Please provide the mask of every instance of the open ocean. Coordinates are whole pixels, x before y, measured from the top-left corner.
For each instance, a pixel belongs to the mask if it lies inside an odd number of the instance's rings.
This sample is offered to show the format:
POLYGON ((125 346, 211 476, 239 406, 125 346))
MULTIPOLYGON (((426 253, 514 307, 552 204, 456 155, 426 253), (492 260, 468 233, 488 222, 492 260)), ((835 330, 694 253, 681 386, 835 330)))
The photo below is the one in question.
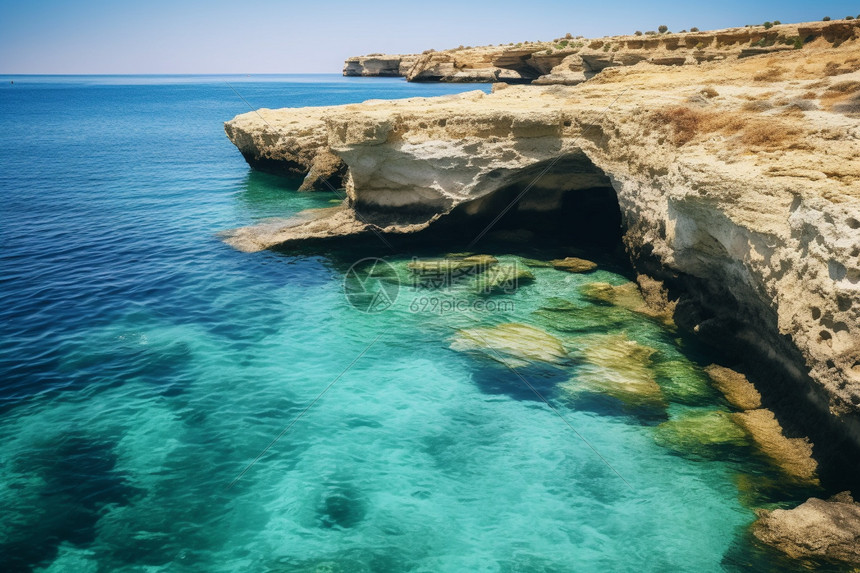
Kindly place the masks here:
MULTIPOLYGON (((402 284, 393 307, 381 313, 359 313, 344 296, 343 281, 353 260, 345 250, 312 253, 238 253, 218 239, 220 231, 339 202, 336 193, 297 193, 293 182, 251 171, 223 132, 223 122, 250 110, 234 89, 255 108, 343 104, 371 99, 439 95, 489 87, 408 83, 399 79, 367 79, 324 76, 0 76, 0 523, 0 571, 107 571, 496 572, 785 570, 789 565, 751 542, 747 532, 757 506, 807 498, 804 488, 783 488, 781 475, 738 436, 708 444, 667 431, 666 421, 724 419, 729 407, 709 385, 701 368, 713 359, 675 332, 642 315, 586 300, 579 288, 591 282, 629 283, 624 267, 606 263, 592 274, 571 274, 544 267, 531 268, 535 282, 488 298, 466 290, 450 293, 469 306, 456 312, 426 305, 427 292, 402 284), (537 326, 563 343, 571 360, 508 369, 491 353, 457 351, 458 330, 514 322, 537 326), (630 374, 656 379, 664 398, 646 405, 576 390, 578 385, 630 374), (651 348, 629 369, 593 355, 611 344, 626 348, 651 348), (553 407, 537 398, 527 380, 553 407)), ((402 270, 410 255, 392 255, 380 243, 380 254, 402 270)), ((485 246, 503 261, 521 264, 516 254, 485 246)))

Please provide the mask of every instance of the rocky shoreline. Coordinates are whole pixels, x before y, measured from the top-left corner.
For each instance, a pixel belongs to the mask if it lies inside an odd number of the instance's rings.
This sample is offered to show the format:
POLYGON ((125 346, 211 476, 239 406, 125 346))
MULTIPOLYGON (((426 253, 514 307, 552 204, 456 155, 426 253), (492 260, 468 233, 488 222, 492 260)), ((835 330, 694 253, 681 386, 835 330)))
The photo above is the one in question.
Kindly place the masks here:
MULTIPOLYGON (((589 64, 589 49, 611 59, 598 75, 568 68, 578 79, 551 86, 495 84, 491 95, 476 91, 459 95, 319 108, 264 110, 241 115, 224 125, 228 136, 254 168, 305 178, 302 188, 344 187, 344 206, 293 221, 232 230, 224 240, 243 251, 290 247, 311 240, 338 240, 376 233, 393 237, 432 233, 464 246, 482 239, 481 231, 510 200, 521 197, 499 228, 560 229, 570 220, 589 233, 618 229, 611 208, 618 210, 623 241, 645 298, 655 313, 670 313, 679 327, 726 351, 758 381, 754 391, 742 385, 734 399, 745 406, 734 417, 751 435, 765 427, 782 434, 790 418, 800 421, 785 432, 809 436, 812 444, 788 441, 775 444, 854 472, 860 457, 860 149, 860 23, 849 21, 706 33, 713 51, 680 41, 674 50, 688 50, 682 61, 655 61, 656 50, 669 51, 673 38, 627 37, 621 48, 577 47, 577 65, 589 64), (804 35, 801 49, 776 41, 751 54, 749 42, 770 43, 767 33, 804 35), (659 42, 650 57, 626 57, 648 41, 659 42)), ((418 56, 405 76, 414 81, 484 81, 501 77, 498 57, 485 59, 491 66, 468 68, 471 79, 444 72, 451 56, 441 52, 418 56)), ((349 75, 398 75, 407 66, 403 59, 373 56, 378 63, 353 62, 349 75)), ((515 82, 546 83, 520 73, 515 82)), ((839 488, 840 475, 821 478, 839 488)), ((558 74, 557 65, 544 66, 545 74, 558 74)), ((535 63, 534 51, 520 59, 535 63)), ((717 373, 730 386, 732 377, 717 373)))
POLYGON ((528 42, 495 46, 463 47, 439 51, 429 50, 421 54, 394 55, 373 54, 346 59, 343 71, 343 76, 382 77, 402 77, 415 82, 495 82, 574 85, 584 82, 607 68, 630 66, 643 62, 664 66, 697 65, 704 62, 732 60, 797 49, 821 39, 833 45, 854 37, 856 26, 852 21, 831 21, 817 23, 765 25, 720 30, 673 33, 639 32, 635 35, 592 38, 566 36, 549 42, 528 42))

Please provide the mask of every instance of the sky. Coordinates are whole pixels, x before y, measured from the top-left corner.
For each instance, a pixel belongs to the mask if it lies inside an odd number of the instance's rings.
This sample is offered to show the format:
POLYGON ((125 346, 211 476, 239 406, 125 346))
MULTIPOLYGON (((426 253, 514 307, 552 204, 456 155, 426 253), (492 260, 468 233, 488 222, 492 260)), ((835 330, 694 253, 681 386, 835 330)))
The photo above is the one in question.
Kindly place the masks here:
POLYGON ((567 33, 595 37, 653 30, 663 23, 675 32, 695 26, 703 30, 780 20, 785 23, 860 15, 860 1, 714 0, 709 2, 536 0, 497 0, 481 2, 434 0, 429 2, 370 0, 362 2, 308 0, 300 1, 248 0, 228 2, 221 0, 153 0, 130 2, 120 0, 0 0, 0 74, 83 74, 340 73, 346 57, 371 53, 410 53, 468 45, 480 45, 556 39, 567 33))

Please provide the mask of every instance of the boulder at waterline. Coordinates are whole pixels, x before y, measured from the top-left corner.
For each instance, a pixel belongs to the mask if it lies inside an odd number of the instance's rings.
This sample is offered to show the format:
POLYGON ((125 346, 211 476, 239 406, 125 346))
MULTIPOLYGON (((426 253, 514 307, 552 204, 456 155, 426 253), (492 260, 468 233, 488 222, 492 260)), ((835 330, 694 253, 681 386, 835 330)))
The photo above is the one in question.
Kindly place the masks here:
POLYGON ((855 502, 847 490, 826 500, 811 498, 794 509, 758 510, 758 520, 752 525, 752 532, 758 539, 796 559, 822 559, 860 567, 860 503, 855 502))

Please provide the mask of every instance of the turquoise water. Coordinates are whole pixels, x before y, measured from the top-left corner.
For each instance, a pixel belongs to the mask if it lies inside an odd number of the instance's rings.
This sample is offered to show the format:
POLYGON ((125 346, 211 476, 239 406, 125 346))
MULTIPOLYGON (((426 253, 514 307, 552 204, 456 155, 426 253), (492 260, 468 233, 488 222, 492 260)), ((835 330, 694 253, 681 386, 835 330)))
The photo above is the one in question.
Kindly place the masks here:
MULTIPOLYGON (((624 269, 604 260, 596 273, 577 276, 541 266, 530 269, 536 279, 513 292, 486 296, 465 288, 437 293, 403 284, 391 309, 370 315, 356 311, 344 296, 343 279, 357 255, 331 249, 304 255, 236 252, 217 239, 219 231, 334 203, 334 193, 298 194, 283 180, 251 171, 223 134, 222 122, 248 110, 225 80, 256 107, 326 105, 382 98, 451 93, 476 88, 321 76, 227 77, 0 77, 0 193, 2 197, 0 323, 0 571, 713 571, 786 566, 750 542, 746 533, 755 505, 777 500, 741 484, 780 477, 749 445, 682 451, 658 440, 659 424, 693 412, 729 409, 707 384, 701 368, 710 358, 659 323, 623 308, 597 304, 580 294, 587 283, 625 284, 624 269), (597 392, 568 391, 582 380, 613 376, 613 366, 589 358, 588 349, 603 348, 608 333, 652 350, 633 370, 652 372, 662 398, 644 405, 597 392), (457 350, 458 331, 513 322, 533 325, 562 344, 569 358, 508 368, 518 354, 457 350), (461 311, 444 311, 423 299, 466 300, 461 311)), ((380 244, 380 252, 402 273, 412 254, 393 255, 380 244)), ((508 249, 484 246, 507 264, 525 264, 508 249)))

